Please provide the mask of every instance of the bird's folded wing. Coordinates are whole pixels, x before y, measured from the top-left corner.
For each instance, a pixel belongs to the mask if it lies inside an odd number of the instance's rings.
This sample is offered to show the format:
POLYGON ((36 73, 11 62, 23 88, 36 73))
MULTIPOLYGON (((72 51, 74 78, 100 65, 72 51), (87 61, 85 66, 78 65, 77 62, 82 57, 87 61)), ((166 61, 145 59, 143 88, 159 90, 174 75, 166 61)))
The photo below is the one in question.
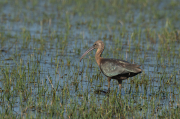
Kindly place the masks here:
POLYGON ((101 70, 106 76, 111 77, 123 74, 129 73, 133 72, 131 73, 136 73, 137 68, 139 68, 139 65, 133 64, 128 63, 127 61, 112 59, 103 59, 101 62, 100 69, 101 67, 101 70))

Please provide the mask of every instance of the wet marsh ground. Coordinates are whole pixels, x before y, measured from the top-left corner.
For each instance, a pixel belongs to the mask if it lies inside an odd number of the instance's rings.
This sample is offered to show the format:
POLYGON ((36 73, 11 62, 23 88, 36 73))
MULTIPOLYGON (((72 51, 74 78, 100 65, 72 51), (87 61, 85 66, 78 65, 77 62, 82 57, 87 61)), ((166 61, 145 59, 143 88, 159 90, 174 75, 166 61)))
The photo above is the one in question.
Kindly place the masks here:
POLYGON ((96 0, 92 1, 86 0, 62 0, 58 1, 54 0, 29 0, 5 0, 0 2, 0 76, 0 118, 178 118, 180 115, 180 81, 179 76, 180 68, 180 12, 177 11, 180 9, 180 2, 177 0, 133 0, 135 1, 127 0, 122 1, 116 0, 96 0), (143 71, 141 74, 122 82, 122 88, 121 93, 118 89, 118 83, 115 79, 111 81, 111 91, 109 95, 96 93, 96 90, 107 90, 108 82, 106 77, 101 73, 99 68, 95 61, 95 51, 89 54, 79 63, 79 59, 84 52, 98 40, 102 40, 105 44, 105 49, 103 53, 103 57, 110 58, 124 59, 132 63, 140 64, 143 71))

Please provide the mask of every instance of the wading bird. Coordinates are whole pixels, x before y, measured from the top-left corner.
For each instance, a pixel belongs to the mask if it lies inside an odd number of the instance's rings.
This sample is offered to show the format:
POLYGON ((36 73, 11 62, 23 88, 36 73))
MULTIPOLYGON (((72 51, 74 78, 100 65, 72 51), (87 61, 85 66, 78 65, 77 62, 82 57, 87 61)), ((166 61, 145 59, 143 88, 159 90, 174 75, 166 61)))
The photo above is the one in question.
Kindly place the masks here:
POLYGON ((140 70, 140 65, 134 64, 132 64, 126 61, 118 59, 106 58, 102 58, 101 55, 104 49, 104 44, 101 40, 97 40, 91 48, 90 48, 81 56, 80 61, 81 63, 81 61, 85 55, 94 49, 97 49, 95 56, 96 61, 102 72, 107 78, 108 76, 108 91, 110 91, 110 83, 111 79, 116 79, 118 81, 119 85, 119 89, 121 89, 122 80, 124 80, 130 77, 132 77, 142 72, 141 68, 140 70))

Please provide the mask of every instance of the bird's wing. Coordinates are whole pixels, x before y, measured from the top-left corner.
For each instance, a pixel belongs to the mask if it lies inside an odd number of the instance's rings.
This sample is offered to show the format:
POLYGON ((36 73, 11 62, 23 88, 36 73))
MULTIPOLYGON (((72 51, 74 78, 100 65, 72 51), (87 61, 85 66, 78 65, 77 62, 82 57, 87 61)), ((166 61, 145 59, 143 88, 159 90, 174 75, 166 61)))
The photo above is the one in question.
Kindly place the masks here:
POLYGON ((136 69, 139 68, 139 65, 133 64, 128 63, 127 61, 116 59, 104 59, 104 57, 101 61, 101 65, 100 66, 101 70, 106 76, 111 77, 116 76, 120 74, 124 74, 129 73, 131 72, 136 73, 136 69))

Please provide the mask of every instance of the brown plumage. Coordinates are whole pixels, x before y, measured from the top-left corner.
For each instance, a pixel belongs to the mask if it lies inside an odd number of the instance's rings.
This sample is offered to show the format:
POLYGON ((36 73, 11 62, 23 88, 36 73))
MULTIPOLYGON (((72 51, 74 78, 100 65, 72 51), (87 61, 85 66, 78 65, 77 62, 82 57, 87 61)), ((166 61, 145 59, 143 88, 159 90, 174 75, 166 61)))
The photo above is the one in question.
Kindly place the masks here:
POLYGON ((121 89, 122 80, 124 80, 130 77, 132 77, 142 72, 141 68, 140 70, 140 65, 132 64, 126 61, 118 59, 102 58, 101 55, 104 49, 104 43, 101 41, 99 40, 95 42, 94 45, 85 52, 80 59, 80 61, 82 60, 85 55, 94 49, 98 49, 97 50, 95 57, 96 61, 102 72, 107 78, 108 76, 108 90, 110 90, 110 83, 111 79, 115 79, 117 80, 119 84, 119 88, 121 89))

